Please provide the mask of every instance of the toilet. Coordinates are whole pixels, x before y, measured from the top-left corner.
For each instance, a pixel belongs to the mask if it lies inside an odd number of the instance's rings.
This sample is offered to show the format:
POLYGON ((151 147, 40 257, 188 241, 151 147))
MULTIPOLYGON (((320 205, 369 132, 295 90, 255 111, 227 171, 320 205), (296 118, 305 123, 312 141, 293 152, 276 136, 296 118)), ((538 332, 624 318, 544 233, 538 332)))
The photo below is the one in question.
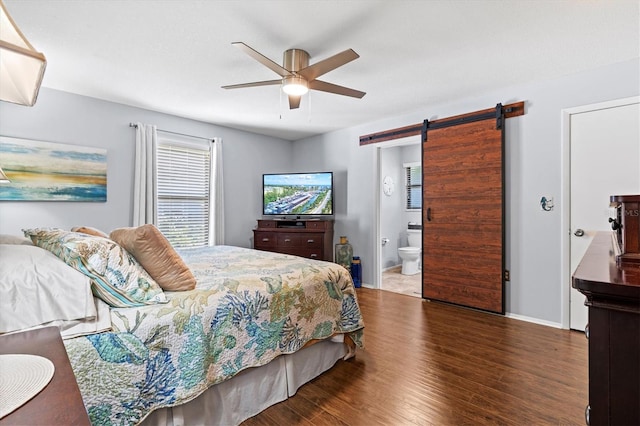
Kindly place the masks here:
POLYGON ((417 274, 420 270, 421 241, 422 233, 422 229, 407 229, 409 247, 402 247, 398 248, 398 252, 399 256, 402 260, 402 267, 401 274, 406 275, 412 275, 417 274))

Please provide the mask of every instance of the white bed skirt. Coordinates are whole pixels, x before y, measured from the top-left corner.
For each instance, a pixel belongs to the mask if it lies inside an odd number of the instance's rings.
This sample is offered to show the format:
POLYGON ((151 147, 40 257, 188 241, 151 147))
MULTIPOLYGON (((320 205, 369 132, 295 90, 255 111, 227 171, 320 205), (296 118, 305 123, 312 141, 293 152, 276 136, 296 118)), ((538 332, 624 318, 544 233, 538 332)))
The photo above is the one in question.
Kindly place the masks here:
POLYGON ((293 354, 280 356, 262 367, 245 370, 229 380, 212 387, 191 402, 174 407, 157 410, 151 413, 141 424, 147 426, 237 425, 267 408, 294 395, 301 386, 331 368, 336 362, 348 353, 341 336, 331 339, 317 343, 293 354))

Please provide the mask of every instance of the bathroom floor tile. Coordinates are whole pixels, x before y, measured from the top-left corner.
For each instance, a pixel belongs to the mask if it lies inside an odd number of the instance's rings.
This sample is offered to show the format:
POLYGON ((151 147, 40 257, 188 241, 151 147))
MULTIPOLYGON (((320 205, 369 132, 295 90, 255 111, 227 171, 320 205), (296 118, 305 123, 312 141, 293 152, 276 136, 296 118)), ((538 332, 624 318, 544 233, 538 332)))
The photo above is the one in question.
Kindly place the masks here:
POLYGON ((420 273, 413 275, 401 275, 401 265, 382 272, 381 290, 390 291, 416 297, 421 297, 421 280, 422 274, 420 273))

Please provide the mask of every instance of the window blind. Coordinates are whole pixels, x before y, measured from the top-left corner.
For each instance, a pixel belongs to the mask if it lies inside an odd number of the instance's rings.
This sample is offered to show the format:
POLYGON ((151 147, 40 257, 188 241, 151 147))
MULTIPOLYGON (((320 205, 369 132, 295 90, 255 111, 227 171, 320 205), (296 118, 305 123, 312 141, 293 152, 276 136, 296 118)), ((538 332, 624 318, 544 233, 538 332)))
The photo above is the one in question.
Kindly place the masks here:
POLYGON ((411 210, 416 209, 422 209, 422 188, 421 165, 417 164, 418 165, 409 165, 405 166, 406 178, 406 208, 411 210))
POLYGON ((196 146, 189 146, 160 140, 157 149, 157 199, 158 227, 174 247, 188 247, 205 246, 209 244, 210 226, 210 212, 211 156, 210 145, 196 146))

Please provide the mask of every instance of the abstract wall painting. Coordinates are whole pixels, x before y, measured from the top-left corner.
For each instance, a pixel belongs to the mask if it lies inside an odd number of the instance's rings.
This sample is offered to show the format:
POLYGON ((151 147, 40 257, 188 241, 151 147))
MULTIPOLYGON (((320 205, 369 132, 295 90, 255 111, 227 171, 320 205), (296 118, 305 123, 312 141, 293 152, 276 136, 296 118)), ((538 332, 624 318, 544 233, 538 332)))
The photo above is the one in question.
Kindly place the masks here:
POLYGON ((0 183, 0 201, 76 201, 107 202, 107 150, 98 148, 14 138, 0 136, 0 167, 8 179, 9 183, 0 183))

